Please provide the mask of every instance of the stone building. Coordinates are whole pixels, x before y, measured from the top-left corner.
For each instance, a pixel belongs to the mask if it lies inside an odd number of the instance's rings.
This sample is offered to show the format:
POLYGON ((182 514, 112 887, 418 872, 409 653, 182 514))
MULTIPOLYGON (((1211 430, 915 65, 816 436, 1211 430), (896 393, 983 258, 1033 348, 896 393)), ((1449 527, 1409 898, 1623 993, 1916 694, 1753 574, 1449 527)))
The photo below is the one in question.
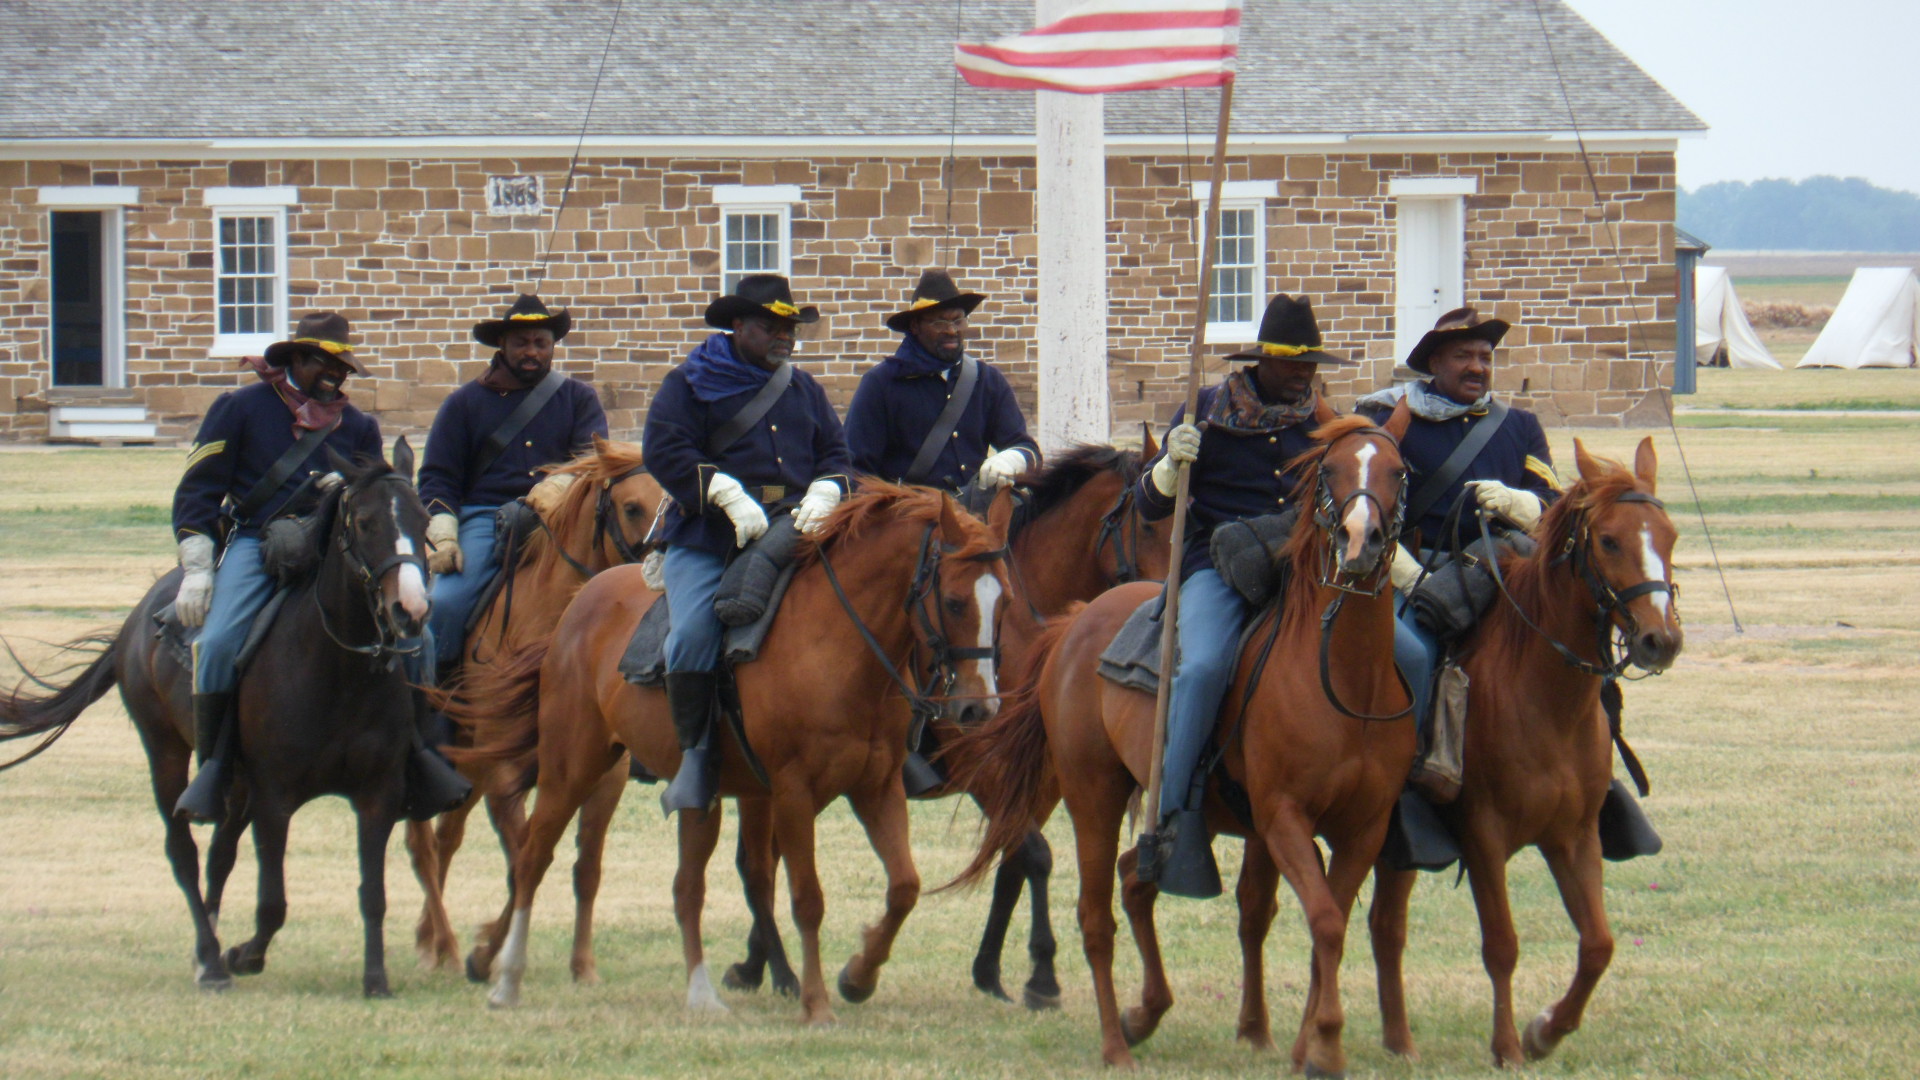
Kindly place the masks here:
MULTIPOLYGON (((394 432, 424 428, 445 392, 486 363, 467 329, 533 283, 577 317, 560 362, 597 386, 618 434, 636 434, 651 387, 703 334, 699 312, 733 275, 766 266, 791 274, 798 296, 824 310, 798 355, 844 403, 864 368, 894 347, 880 319, 902 302, 923 265, 949 265, 963 287, 987 293, 976 342, 1032 401, 1035 250, 1032 95, 970 90, 952 77, 953 10, 866 0, 697 0, 625 5, 609 39, 615 0, 442 1, 21 0, 7 7, 0 51, 0 358, 0 439, 185 437, 210 396, 252 378, 237 365, 311 308, 339 309, 352 320, 376 375, 350 388, 394 432)), ((1613 425, 1668 383, 1673 349, 1674 145, 1702 123, 1567 7, 1508 0, 1247 0, 1230 148, 1212 355, 1249 339, 1265 297, 1280 291, 1310 296, 1333 348, 1365 361, 1329 384, 1338 403, 1380 384, 1437 313, 1467 300, 1512 322, 1497 386, 1553 421, 1613 425)), ((1211 91, 1116 94, 1105 105, 1107 243, 1112 421, 1117 432, 1165 415, 1182 390, 1199 252, 1194 209, 1217 99, 1211 91)), ((968 0, 958 37, 982 41, 1033 25, 1027 0, 968 0)))

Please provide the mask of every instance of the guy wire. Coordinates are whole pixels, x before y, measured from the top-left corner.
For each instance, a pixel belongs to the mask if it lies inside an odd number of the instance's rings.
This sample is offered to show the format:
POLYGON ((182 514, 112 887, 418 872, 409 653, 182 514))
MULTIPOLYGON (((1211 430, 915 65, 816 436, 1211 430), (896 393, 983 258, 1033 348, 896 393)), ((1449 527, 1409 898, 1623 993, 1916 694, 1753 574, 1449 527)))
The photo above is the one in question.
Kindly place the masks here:
POLYGON ((616 0, 610 21, 602 53, 582 120, 580 131, 565 178, 561 198, 536 269, 532 289, 536 294, 542 285, 559 227, 568 201, 597 96, 607 64, 624 1, 616 0))
MULTIPOLYGON (((1539 0, 1531 1, 1573 132, 1590 189, 1611 249, 1611 255, 1623 284, 1627 281, 1626 267, 1617 234, 1601 196, 1591 159, 1539 0)), ((1667 402, 1666 417, 1690 490, 1715 569, 1723 588, 1736 634, 1744 634, 1717 550, 1674 418, 1674 406, 1670 394, 1667 402)), ((1632 352, 1632 337, 1640 325, 1641 311, 1637 299, 1629 299, 1628 305, 1633 317, 1628 326, 1630 357, 1632 352)), ((1643 354, 1650 354, 1642 334, 1640 342, 1643 354)))

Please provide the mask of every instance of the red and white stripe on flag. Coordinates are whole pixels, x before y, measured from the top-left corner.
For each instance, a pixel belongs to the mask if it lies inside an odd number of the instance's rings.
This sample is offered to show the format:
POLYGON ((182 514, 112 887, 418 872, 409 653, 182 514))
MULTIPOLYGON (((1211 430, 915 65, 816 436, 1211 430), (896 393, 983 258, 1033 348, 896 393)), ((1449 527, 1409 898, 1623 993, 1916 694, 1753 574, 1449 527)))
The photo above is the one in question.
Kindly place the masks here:
POLYGON ((962 77, 973 86, 1009 89, 1044 89, 1088 94, 1173 87, 1218 86, 1231 80, 1236 59, 1242 0, 1089 0, 1052 23, 1029 32, 984 44, 956 44, 955 63, 962 77))

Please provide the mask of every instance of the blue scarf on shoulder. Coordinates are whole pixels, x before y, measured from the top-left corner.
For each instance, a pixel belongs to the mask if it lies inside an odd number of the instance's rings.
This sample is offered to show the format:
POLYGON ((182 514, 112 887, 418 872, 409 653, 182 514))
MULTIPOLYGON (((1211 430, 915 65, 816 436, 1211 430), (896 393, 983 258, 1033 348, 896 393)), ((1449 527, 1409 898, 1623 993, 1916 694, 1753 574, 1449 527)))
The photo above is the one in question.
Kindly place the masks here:
POLYGON ((730 334, 713 333, 690 353, 683 366, 688 383, 698 401, 707 404, 748 391, 758 390, 770 378, 771 372, 739 358, 733 347, 730 334))
POLYGON ((912 334, 903 336, 903 342, 893 355, 892 359, 897 362, 904 377, 917 377, 937 374, 955 365, 960 361, 950 362, 944 361, 923 347, 912 334))

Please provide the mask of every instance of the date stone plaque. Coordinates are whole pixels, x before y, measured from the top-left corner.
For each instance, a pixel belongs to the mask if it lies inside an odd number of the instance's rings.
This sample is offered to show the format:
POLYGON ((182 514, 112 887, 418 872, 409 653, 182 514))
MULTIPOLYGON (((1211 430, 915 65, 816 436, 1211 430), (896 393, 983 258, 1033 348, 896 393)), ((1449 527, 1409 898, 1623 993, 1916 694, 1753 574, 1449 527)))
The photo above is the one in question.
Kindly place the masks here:
POLYGON ((487 182, 488 214, 500 216, 530 215, 544 213, 544 179, 537 174, 514 176, 490 176, 487 182))

